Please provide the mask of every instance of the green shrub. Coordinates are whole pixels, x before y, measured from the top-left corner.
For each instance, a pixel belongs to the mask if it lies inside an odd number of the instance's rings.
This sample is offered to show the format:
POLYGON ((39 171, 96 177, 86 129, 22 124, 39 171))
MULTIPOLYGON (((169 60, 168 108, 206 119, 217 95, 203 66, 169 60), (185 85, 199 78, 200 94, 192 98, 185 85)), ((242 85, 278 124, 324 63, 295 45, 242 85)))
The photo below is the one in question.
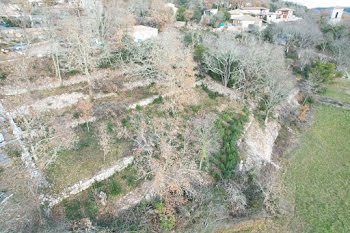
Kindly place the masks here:
POLYGON ((184 37, 183 41, 185 46, 187 47, 191 44, 193 40, 192 39, 192 34, 190 32, 186 32, 184 36, 184 37))
POLYGON ((193 11, 193 15, 191 19, 192 20, 196 22, 197 23, 199 23, 201 21, 202 15, 202 10, 200 8, 196 7, 193 11))
POLYGON ((131 185, 135 184, 136 180, 136 177, 130 174, 126 174, 122 176, 122 180, 123 179, 127 181, 127 185, 131 186, 131 185))
POLYGON ((84 201, 83 204, 84 212, 85 216, 90 218, 91 219, 95 219, 98 212, 98 208, 95 201, 94 193, 92 192, 90 192, 89 195, 89 199, 84 201))
POLYGON ((72 220, 79 220, 83 217, 82 216, 80 208, 80 201, 75 199, 75 200, 67 202, 64 202, 65 211, 67 219, 72 220))
POLYGON ((123 118, 122 121, 122 125, 127 128, 130 128, 131 127, 130 118, 129 117, 127 118, 123 118))
POLYGON ((193 56, 195 61, 202 63, 204 58, 204 54, 206 50, 206 49, 203 45, 199 45, 195 47, 193 56))
POLYGON ((75 112, 73 115, 73 117, 77 119, 78 118, 80 117, 79 112, 75 112))
POLYGON ((160 225, 162 232, 171 232, 171 231, 174 227, 176 222, 176 218, 172 215, 167 213, 165 204, 161 201, 155 201, 157 202, 153 202, 152 204, 156 210, 157 210, 159 215, 160 225))
POLYGON ((143 107, 139 105, 136 105, 136 110, 138 110, 139 111, 143 109, 143 107))
POLYGON ((114 131, 113 127, 114 129, 114 124, 112 122, 108 122, 107 125, 107 132, 109 133, 113 133, 114 131))
POLYGON ((186 9, 187 8, 181 7, 180 7, 177 12, 177 21, 186 21, 185 13, 186 9))
POLYGON ((5 80, 7 78, 8 74, 6 73, 0 68, 0 78, 1 80, 5 80))
POLYGON ((335 80, 335 78, 338 78, 342 76, 342 73, 337 71, 336 69, 336 65, 333 63, 327 62, 323 62, 319 61, 314 64, 314 65, 311 72, 312 72, 312 74, 316 79, 322 83, 329 83, 335 80))
POLYGON ((205 75, 196 73, 195 76, 200 79, 204 79, 205 77, 205 75))
POLYGON ((109 192, 112 196, 116 196, 120 194, 122 192, 122 188, 121 184, 117 181, 113 180, 113 182, 112 180, 109 186, 109 192))
POLYGON ((82 73, 78 70, 72 70, 68 72, 67 71, 66 76, 72 76, 82 73))
POLYGON ((164 97, 160 96, 159 97, 153 100, 153 104, 161 104, 163 102, 163 98, 164 97))
POLYGON ((303 98, 303 103, 314 104, 315 102, 315 101, 312 96, 310 96, 306 97, 304 100, 303 98))
POLYGON ((10 148, 6 150, 7 155, 12 158, 17 158, 21 157, 21 152, 17 149, 10 148))
POLYGON ((298 58, 298 56, 296 52, 286 52, 286 58, 294 60, 297 60, 298 58))
POLYGON ((101 182, 96 181, 92 184, 92 188, 97 190, 98 191, 102 191, 101 188, 103 187, 103 183, 101 182))
POLYGON ((191 108, 193 112, 198 113, 201 108, 201 106, 199 105, 191 105, 190 108, 191 108))
POLYGON ((248 171, 247 177, 248 175, 248 178, 245 185, 244 184, 244 188, 242 191, 245 197, 246 197, 247 205, 250 208, 257 208, 261 207, 262 204, 264 199, 264 195, 262 190, 255 178, 255 175, 249 172, 248 171))
POLYGON ((217 97, 221 96, 218 92, 214 92, 208 89, 208 87, 204 84, 201 85, 202 89, 203 90, 208 93, 209 98, 214 99, 217 97))
POLYGON ((219 134, 222 138, 222 147, 219 153, 214 154, 211 161, 220 172, 220 174, 218 171, 212 172, 212 175, 217 178, 219 176, 227 179, 231 178, 239 160, 239 156, 238 151, 236 147, 236 142, 241 136, 244 125, 249 119, 249 114, 248 109, 244 108, 243 112, 239 114, 232 112, 224 112, 219 118, 216 122, 216 126, 218 130, 219 134))
POLYGON ((0 167, 0 175, 4 170, 4 168, 2 167, 0 167))

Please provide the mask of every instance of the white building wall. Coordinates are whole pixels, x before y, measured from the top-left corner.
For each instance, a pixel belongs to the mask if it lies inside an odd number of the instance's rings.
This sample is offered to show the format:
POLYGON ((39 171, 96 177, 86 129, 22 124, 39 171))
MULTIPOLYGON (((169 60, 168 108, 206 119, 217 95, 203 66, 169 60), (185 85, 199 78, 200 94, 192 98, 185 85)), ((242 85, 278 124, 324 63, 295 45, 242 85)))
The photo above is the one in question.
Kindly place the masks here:
POLYGON ((330 17, 329 22, 332 23, 339 23, 341 20, 344 9, 344 8, 335 7, 332 11, 330 17))

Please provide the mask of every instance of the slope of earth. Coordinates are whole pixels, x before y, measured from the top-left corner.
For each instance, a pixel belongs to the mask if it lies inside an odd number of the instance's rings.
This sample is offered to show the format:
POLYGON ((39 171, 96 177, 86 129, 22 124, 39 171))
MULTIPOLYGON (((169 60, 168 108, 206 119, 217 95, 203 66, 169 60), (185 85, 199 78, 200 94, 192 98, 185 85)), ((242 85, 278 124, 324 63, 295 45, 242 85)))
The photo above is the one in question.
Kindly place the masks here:
MULTIPOLYGON (((313 106, 313 121, 310 127, 301 132, 299 143, 289 157, 286 167, 282 176, 284 190, 282 195, 282 199, 287 199, 288 204, 284 206, 287 210, 287 215, 282 214, 280 217, 254 220, 250 220, 239 224, 227 230, 219 232, 350 232, 350 214, 349 210, 350 204, 350 181, 350 111, 330 106, 320 105, 313 106)), ((350 82, 348 80, 340 79, 327 86, 324 96, 345 102, 349 101, 350 82)))

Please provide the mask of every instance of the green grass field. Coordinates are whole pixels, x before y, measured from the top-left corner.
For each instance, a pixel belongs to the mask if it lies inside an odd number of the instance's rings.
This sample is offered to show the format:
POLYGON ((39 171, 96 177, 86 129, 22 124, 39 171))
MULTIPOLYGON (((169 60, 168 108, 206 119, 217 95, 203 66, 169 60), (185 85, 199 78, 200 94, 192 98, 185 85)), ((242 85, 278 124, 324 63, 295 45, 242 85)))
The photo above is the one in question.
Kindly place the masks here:
POLYGON ((344 102, 350 103, 350 80, 344 79, 338 79, 332 84, 328 85, 328 86, 324 94, 324 96, 338 100, 344 102))
POLYGON ((314 114, 315 121, 311 128, 302 135, 300 148, 293 155, 285 177, 286 186, 289 192, 291 198, 295 203, 295 214, 296 218, 292 225, 296 225, 303 232, 350 232, 350 111, 344 110, 337 108, 321 105, 316 107, 314 114))

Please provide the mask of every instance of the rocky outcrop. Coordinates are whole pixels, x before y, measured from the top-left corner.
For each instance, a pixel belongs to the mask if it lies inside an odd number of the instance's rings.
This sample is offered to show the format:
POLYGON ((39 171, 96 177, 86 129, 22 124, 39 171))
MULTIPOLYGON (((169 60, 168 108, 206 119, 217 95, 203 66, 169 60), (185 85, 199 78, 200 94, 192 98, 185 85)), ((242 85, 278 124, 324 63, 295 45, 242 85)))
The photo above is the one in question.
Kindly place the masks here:
POLYGON ((240 141, 239 145, 243 159, 240 165, 240 169, 249 170, 253 168, 259 168, 265 163, 270 163, 274 164, 272 161, 272 156, 273 148, 281 127, 275 120, 270 120, 264 125, 260 124, 253 116, 250 116, 250 119, 246 126, 244 131, 244 135, 240 141))

